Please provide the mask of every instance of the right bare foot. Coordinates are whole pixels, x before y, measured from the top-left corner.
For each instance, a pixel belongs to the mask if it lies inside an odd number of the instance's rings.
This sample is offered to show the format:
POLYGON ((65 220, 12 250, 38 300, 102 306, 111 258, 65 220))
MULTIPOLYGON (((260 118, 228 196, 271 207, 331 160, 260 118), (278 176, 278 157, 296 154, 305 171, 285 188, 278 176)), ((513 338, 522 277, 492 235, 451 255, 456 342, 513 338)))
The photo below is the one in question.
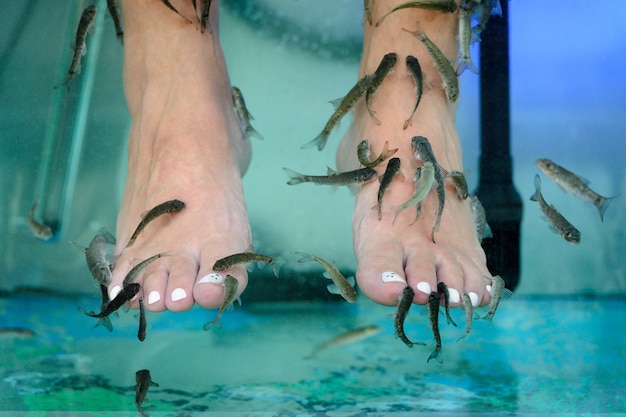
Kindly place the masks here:
MULTIPOLYGON (((231 87, 218 37, 218 2, 213 2, 209 19, 212 31, 201 32, 156 0, 124 0, 123 4, 125 61, 124 66, 125 92, 132 120, 128 146, 128 175, 117 223, 117 254, 122 253, 115 266, 108 294, 113 298, 120 289, 125 275, 137 263, 158 253, 168 254, 148 266, 135 282, 141 283, 146 307, 153 311, 171 310, 183 311, 191 308, 195 302, 206 308, 218 308, 223 298, 224 289, 218 277, 230 273, 239 279, 239 294, 246 288, 247 274, 244 265, 219 274, 213 273, 212 266, 218 258, 246 250, 251 245, 251 235, 241 181, 241 177, 249 165, 251 154, 249 139, 244 139, 233 110, 231 87), (182 211, 156 220, 149 224, 131 247, 124 249, 143 213, 160 203, 177 198, 187 205, 182 211)), ((190 2, 172 2, 179 12, 195 23, 194 12, 190 2)))

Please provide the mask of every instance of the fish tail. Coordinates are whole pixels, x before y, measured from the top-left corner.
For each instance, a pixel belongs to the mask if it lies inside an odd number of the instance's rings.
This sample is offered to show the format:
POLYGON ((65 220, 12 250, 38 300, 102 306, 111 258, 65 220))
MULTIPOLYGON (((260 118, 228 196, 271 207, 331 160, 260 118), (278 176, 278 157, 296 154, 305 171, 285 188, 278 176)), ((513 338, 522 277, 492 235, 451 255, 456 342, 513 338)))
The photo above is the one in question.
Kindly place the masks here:
POLYGON ((597 204, 596 206, 599 212, 600 217, 602 222, 603 222, 603 218, 605 213, 607 209, 611 203, 615 198, 619 197, 619 195, 612 197, 603 197, 601 200, 600 204, 597 204))
POLYGON ((258 139, 259 140, 264 140, 264 137, 250 125, 248 125, 245 130, 243 134, 247 137, 254 137, 258 139))
POLYGON ((437 346, 433 352, 430 355, 427 360, 428 363, 431 359, 434 359, 441 364, 443 363, 443 361, 440 356, 441 356, 441 352, 442 350, 440 346, 437 346))
POLYGON ((296 255, 301 256, 301 259, 297 262, 302 263, 311 261, 315 261, 314 260, 311 255, 308 254, 303 252, 295 252, 296 255))
POLYGON ((73 78, 73 75, 68 75, 64 78, 58 83, 54 85, 53 89, 55 90, 63 86, 67 86, 67 91, 69 92, 71 87, 71 83, 73 78))
POLYGON ((467 58, 469 59, 463 59, 460 63, 458 67, 456 72, 457 76, 460 76, 465 70, 469 70, 475 74, 479 73, 478 69, 472 61, 471 58, 467 58))
POLYGON ((462 340, 467 340, 469 335, 470 334, 466 332, 466 333, 457 339, 457 343, 458 342, 462 340))
POLYGON ((304 177, 304 175, 290 169, 283 167, 284 172, 290 177, 290 180, 286 183, 289 185, 296 185, 305 182, 304 177))
POLYGON ((323 132, 311 141, 301 146, 301 149, 307 149, 311 148, 316 147, 321 151, 324 148, 328 138, 328 135, 323 132))
POLYGON ((275 258, 273 264, 272 263, 272 268, 274 275, 278 278, 279 276, 280 270, 282 267, 286 262, 286 260, 285 259, 278 257, 280 258, 275 258))
POLYGON ((108 316, 103 316, 105 317, 100 318, 94 327, 102 326, 106 328, 109 332, 112 332, 113 331, 113 327, 111 321, 108 316))
POLYGON ((450 324, 451 324, 455 327, 458 327, 456 323, 452 318, 449 313, 449 311, 446 311, 446 317, 448 326, 450 324))
POLYGON ((477 318, 479 319, 487 321, 489 325, 489 327, 491 327, 493 322, 493 316, 495 315, 487 313, 485 316, 477 318))
POLYGON ((541 193, 541 183, 539 175, 536 174, 534 180, 535 192, 530 198, 531 201, 539 201, 539 200, 541 193))
POLYGON ((215 319, 211 321, 204 324, 203 329, 203 330, 207 331, 208 330, 214 326, 217 326, 218 329, 221 329, 221 324, 220 319, 221 318, 217 317, 215 319))

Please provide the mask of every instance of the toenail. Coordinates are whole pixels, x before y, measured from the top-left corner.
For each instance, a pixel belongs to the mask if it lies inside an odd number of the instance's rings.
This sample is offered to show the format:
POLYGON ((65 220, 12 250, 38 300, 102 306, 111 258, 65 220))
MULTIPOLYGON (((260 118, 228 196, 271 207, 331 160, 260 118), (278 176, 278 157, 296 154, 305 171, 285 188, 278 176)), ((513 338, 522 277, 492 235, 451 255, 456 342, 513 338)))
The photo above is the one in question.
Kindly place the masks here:
POLYGON ((396 273, 391 271, 387 271, 382 273, 381 276, 382 281, 386 283, 389 282, 398 282, 406 284, 406 280, 402 277, 396 273))
POLYGON ((149 294, 148 299, 148 305, 153 304, 157 302, 161 299, 159 292, 155 291, 151 291, 149 294))
POLYGON ((116 285, 111 289, 109 298, 112 300, 120 293, 121 289, 121 287, 116 285))
POLYGON ((460 301, 460 295, 458 291, 456 289, 452 288, 449 287, 448 289, 450 301, 450 303, 459 303, 460 301))
POLYGON ((177 288, 173 290, 171 294, 171 300, 174 301, 178 301, 184 299, 187 295, 184 289, 181 288, 177 288))
POLYGON ((199 280, 198 283, 210 283, 221 284, 224 282, 224 278, 221 274, 213 272, 206 275, 199 280))
POLYGON ((478 296, 477 294, 473 292, 469 292, 468 294, 472 303, 472 304, 475 308, 478 304, 478 296))
POLYGON ((486 288, 487 292, 491 293, 492 291, 492 286, 490 285, 486 285, 486 288))
POLYGON ((417 289, 422 292, 426 294, 430 295, 431 291, 431 285, 426 282, 419 282, 416 286, 417 289))

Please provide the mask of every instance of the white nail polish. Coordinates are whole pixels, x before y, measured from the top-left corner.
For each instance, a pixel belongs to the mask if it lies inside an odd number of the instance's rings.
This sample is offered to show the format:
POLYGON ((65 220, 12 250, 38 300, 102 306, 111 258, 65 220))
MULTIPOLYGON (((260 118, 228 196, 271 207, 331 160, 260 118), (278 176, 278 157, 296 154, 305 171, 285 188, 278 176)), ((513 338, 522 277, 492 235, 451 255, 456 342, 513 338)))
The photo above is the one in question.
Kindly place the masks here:
POLYGON ((197 282, 198 284, 203 283, 207 283, 222 284, 224 281, 224 276, 218 273, 213 272, 208 274, 203 277, 197 282))
POLYGON ((460 296, 459 292, 456 289, 452 288, 449 287, 448 290, 450 298, 450 303, 451 303, 455 304, 460 302, 460 296))
POLYGON ((406 280, 402 277, 396 273, 391 271, 386 271, 381 274, 381 280, 386 283, 389 282, 398 282, 406 284, 406 280))
POLYGON ((112 300, 120 293, 121 289, 121 287, 116 285, 116 286, 113 287, 110 292, 109 298, 112 300))
POLYGON ((469 292, 468 294, 470 298, 472 304, 475 308, 478 304, 479 300, 478 301, 478 296, 477 294, 473 292, 469 292))
POLYGON ((175 302, 176 301, 178 301, 184 299, 187 295, 184 289, 180 288, 177 288, 173 290, 171 294, 171 300, 175 302))
POLYGON ((430 284, 429 284, 426 282, 419 282, 416 286, 417 289, 422 292, 429 295, 432 291, 430 284))
POLYGON ((151 291, 148 296, 148 305, 153 304, 157 302, 161 299, 159 292, 155 291, 151 291))
POLYGON ((490 285, 486 285, 486 288, 487 292, 491 293, 492 291, 492 286, 490 285))

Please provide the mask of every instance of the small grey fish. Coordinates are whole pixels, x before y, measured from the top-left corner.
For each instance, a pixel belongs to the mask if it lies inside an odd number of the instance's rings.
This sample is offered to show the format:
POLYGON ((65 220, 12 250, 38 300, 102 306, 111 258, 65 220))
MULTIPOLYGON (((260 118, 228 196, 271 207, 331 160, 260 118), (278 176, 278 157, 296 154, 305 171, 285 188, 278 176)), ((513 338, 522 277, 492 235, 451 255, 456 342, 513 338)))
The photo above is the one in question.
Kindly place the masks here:
POLYGON ((589 201, 597 208, 602 221, 604 214, 612 200, 617 197, 603 197, 589 188, 589 181, 566 169, 547 158, 536 159, 536 165, 553 181, 563 190, 585 201, 589 201))
POLYGON ((374 207, 377 207, 379 222, 382 218, 382 208, 383 198, 386 191, 390 185, 394 177, 398 174, 402 175, 400 172, 400 168, 401 162, 399 158, 391 158, 387 164, 386 170, 381 178, 378 192, 377 201, 377 205, 374 207))
POLYGON ((138 302, 139 300, 139 323, 138 332, 137 336, 140 341, 144 341, 146 337, 147 324, 146 315, 143 302, 143 298, 139 296, 138 302))
POLYGON ((361 327, 347 331, 336 336, 315 347, 311 353, 304 359, 313 359, 320 351, 339 346, 358 342, 364 339, 372 336, 380 332, 380 327, 376 325, 369 325, 367 326, 361 327))
POLYGON ((74 52, 71 64, 67 74, 63 81, 62 81, 53 88, 56 89, 63 85, 67 84, 67 90, 70 92, 71 84, 75 76, 80 70, 80 65, 82 57, 86 52, 86 40, 88 31, 93 27, 97 10, 95 5, 89 5, 83 10, 77 30, 74 42, 74 52))
POLYGON ((352 108, 358 100, 366 91, 370 83, 370 77, 366 75, 357 82, 343 99, 339 103, 335 111, 327 122, 322 131, 316 138, 302 146, 301 149, 307 149, 316 146, 321 151, 324 147, 333 128, 338 124, 342 117, 346 115, 352 108))
POLYGON ((458 326, 457 325, 451 317, 449 308, 450 298, 449 290, 447 286, 444 282, 439 282, 437 286, 438 293, 444 296, 444 305, 447 322, 447 324, 452 324, 456 327, 458 326))
POLYGON ((169 0, 161 0, 162 4, 163 4, 171 10, 177 14, 188 23, 190 24, 192 23, 189 19, 184 16, 171 4, 169 0))
POLYGON ((378 27, 382 23, 385 18, 394 12, 400 10, 410 8, 418 8, 445 13, 453 13, 457 8, 456 2, 453 0, 417 0, 404 3, 397 6, 388 12, 384 15, 377 21, 375 26, 378 27))
POLYGON ((176 213, 180 211, 185 207, 185 203, 177 199, 173 199, 160 204, 156 206, 144 214, 140 223, 135 230, 128 243, 126 247, 130 247, 135 241, 139 235, 143 230, 150 222, 163 215, 176 213))
POLYGON ((488 321, 490 325, 498 307, 499 303, 502 298, 507 299, 512 295, 512 292, 505 287, 505 282, 500 276, 496 275, 491 278, 492 282, 491 299, 490 304, 490 308, 486 315, 480 318, 488 321))
POLYGON ((373 168, 379 165, 391 156, 395 154, 398 150, 398 148, 392 149, 390 151, 388 141, 386 141, 381 152, 379 156, 373 159, 370 159, 370 145, 368 140, 364 140, 359 143, 357 150, 357 156, 360 162, 363 166, 373 168))
POLYGON ((31 230, 36 237, 43 240, 49 240, 53 235, 52 229, 48 226, 35 220, 35 214, 38 206, 38 202, 36 200, 31 207, 29 214, 28 220, 28 224, 31 230))
POLYGON ((471 2, 476 3, 475 8, 479 17, 477 23, 472 30, 476 38, 479 38, 481 34, 486 27, 492 13, 493 13, 500 9, 499 0, 483 0, 479 2, 471 2))
POLYGON ((289 185, 294 185, 306 182, 311 182, 317 184, 323 185, 342 186, 366 183, 376 178, 377 173, 374 169, 367 167, 352 171, 337 173, 329 168, 329 175, 325 176, 319 176, 305 175, 286 168, 282 168, 291 179, 286 183, 289 185))
POLYGON ((474 221, 479 242, 482 242, 483 239, 493 237, 492 232, 488 224, 485 210, 478 197, 474 195, 469 196, 470 205, 474 221))
POLYGON ((79 311, 88 316, 98 318, 102 318, 111 314, 119 309, 123 305, 130 300, 139 292, 141 288, 140 284, 136 283, 131 283, 123 288, 117 296, 107 304, 106 309, 98 313, 91 312, 87 312, 80 307, 78 307, 79 311))
POLYGON ((366 108, 376 124, 380 125, 381 123, 374 115, 375 112, 371 110, 370 104, 371 98, 377 91, 388 74, 392 72, 397 60, 397 53, 388 53, 382 58, 380 63, 374 73, 370 77, 370 82, 365 95, 365 102, 366 108))
POLYGON ((332 294, 339 294, 347 301, 351 303, 355 302, 357 298, 357 294, 354 287, 355 283, 354 277, 344 277, 338 269, 330 263, 319 257, 301 252, 294 252, 298 255, 302 257, 299 261, 301 263, 311 261, 315 261, 324 267, 325 271, 324 276, 332 280, 333 284, 327 286, 328 291, 332 294))
POLYGON ((451 178, 455 186, 457 192, 457 196, 462 200, 467 199, 469 195, 467 182, 464 173, 456 170, 452 170, 448 175, 449 178, 451 178))
POLYGON ((406 58, 406 65, 410 74, 413 79, 416 86, 415 88, 416 94, 416 100, 413 111, 410 116, 405 122, 402 129, 406 129, 412 122, 412 118, 416 111, 421 100, 422 95, 424 91, 423 73, 419 62, 414 56, 408 55, 406 58))
MULTIPOLYGON (((110 301, 109 297, 108 292, 107 286, 100 284, 101 296, 101 311, 105 311, 110 301)), ((108 315, 107 316, 101 317, 98 321, 95 327, 102 325, 104 327, 110 332, 112 332, 113 328, 111 321, 108 315)))
POLYGON ((457 68, 456 74, 460 75, 467 69, 474 73, 478 74, 478 70, 472 60, 470 52, 470 44, 472 39, 471 16, 471 12, 462 6, 459 10, 458 40, 459 44, 459 64, 457 68))
POLYGON ((159 253, 148 258, 141 262, 135 266, 128 272, 123 281, 123 286, 125 287, 136 279, 143 269, 153 262, 162 257, 168 255, 164 253, 159 253))
POLYGON ((412 342, 406 335, 404 331, 404 322, 411 306, 413 304, 414 294, 414 290, 408 284, 403 290, 399 298, 394 317, 394 323, 395 335, 399 338, 411 349, 414 345, 426 345, 422 342, 412 342))
POLYGON ((224 298, 222 303, 218 311, 217 315, 215 319, 211 321, 206 323, 203 327, 204 330, 208 330, 210 328, 215 325, 219 328, 221 327, 220 319, 224 312, 235 300, 237 293, 237 289, 239 283, 237 279, 231 275, 227 275, 224 280, 223 287, 224 285, 224 298))
POLYGON ((445 201, 445 190, 442 172, 442 168, 438 164, 431 147, 428 139, 422 136, 414 136, 411 143, 416 158, 425 162, 432 162, 434 168, 434 179, 439 202, 436 222, 432 229, 431 238, 435 244, 434 234, 439 228, 444 207, 445 201))
POLYGON ((581 232, 574 226, 552 205, 548 205, 541 193, 540 175, 535 175, 534 186, 535 184, 535 193, 529 198, 533 201, 537 201, 539 203, 541 210, 550 224, 550 229, 562 236, 568 243, 579 244, 581 239, 581 232))
POLYGON ((201 0, 201 4, 202 8, 201 10, 200 27, 201 33, 204 33, 206 29, 208 26, 208 21, 211 3, 211 0, 201 0))
POLYGON ((461 340, 466 340, 471 332, 473 319, 473 305, 469 296, 466 292, 462 292, 462 301, 463 307, 465 311, 466 321, 466 331, 464 335, 457 339, 457 342, 461 340))
POLYGON ((450 102, 456 102, 459 96, 459 90, 458 77, 452 65, 440 49, 430 40, 426 34, 419 31, 410 31, 403 28, 403 30, 412 34, 418 38, 422 42, 432 59, 434 64, 440 75, 445 92, 447 97, 450 102))
POLYGON ((429 314, 430 324, 436 343, 435 349, 428 358, 427 361, 428 362, 432 359, 436 359, 439 363, 443 363, 441 357, 442 346, 441 339, 439 331, 439 325, 438 321, 440 301, 440 297, 438 293, 434 291, 432 291, 429 296, 428 303, 428 308, 429 314))
POLYGON ((408 207, 416 205, 418 218, 421 211, 421 203, 428 194, 432 188, 433 184, 435 184, 435 175, 436 169, 432 161, 425 161, 423 165, 416 170, 415 177, 415 190, 410 199, 398 206, 395 213, 394 222, 402 211, 408 207))
POLYGON ((132 388, 136 390, 135 399, 135 405, 137 409, 142 416, 146 416, 143 410, 142 404, 147 398, 147 394, 149 387, 159 387, 158 383, 152 381, 150 371, 146 369, 136 371, 136 385, 132 388))
POLYGON ((251 125, 250 120, 254 119, 248 110, 244 99, 241 90, 233 85, 232 90, 233 106, 234 110, 243 132, 244 138, 249 138, 247 137, 253 136, 260 140, 264 139, 251 125))
POLYGON ((31 329, 19 327, 0 327, 0 336, 5 337, 5 336, 26 337, 35 337, 35 332, 31 329))
POLYGON ((107 0, 107 8, 112 19, 115 27, 116 33, 117 38, 123 43, 123 31, 120 17, 119 13, 118 0, 107 0))
POLYGON ((282 259, 274 258, 253 252, 243 252, 224 257, 216 261, 212 268, 215 272, 222 272, 230 269, 234 266, 240 264, 245 264, 253 262, 260 263, 266 263, 273 267, 274 275, 278 277, 280 268, 284 262, 282 259))
POLYGON ((88 247, 83 247, 74 242, 72 242, 76 247, 85 253, 86 263, 96 283, 108 286, 111 280, 113 267, 116 257, 110 258, 108 254, 113 250, 112 246, 116 243, 115 237, 103 227, 98 232, 92 239, 88 247), (111 248, 107 249, 108 244, 111 248))

